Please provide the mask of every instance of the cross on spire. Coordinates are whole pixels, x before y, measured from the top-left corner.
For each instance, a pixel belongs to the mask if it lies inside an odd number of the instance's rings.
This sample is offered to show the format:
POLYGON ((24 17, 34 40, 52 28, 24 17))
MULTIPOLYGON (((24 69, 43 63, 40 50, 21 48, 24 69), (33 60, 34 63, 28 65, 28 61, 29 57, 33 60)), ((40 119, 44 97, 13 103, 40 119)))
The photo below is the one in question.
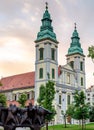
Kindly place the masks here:
POLYGON ((46 11, 48 8, 48 2, 44 3, 46 4, 46 11))
POLYGON ((78 24, 74 23, 75 27, 75 31, 77 27, 75 26, 78 24))

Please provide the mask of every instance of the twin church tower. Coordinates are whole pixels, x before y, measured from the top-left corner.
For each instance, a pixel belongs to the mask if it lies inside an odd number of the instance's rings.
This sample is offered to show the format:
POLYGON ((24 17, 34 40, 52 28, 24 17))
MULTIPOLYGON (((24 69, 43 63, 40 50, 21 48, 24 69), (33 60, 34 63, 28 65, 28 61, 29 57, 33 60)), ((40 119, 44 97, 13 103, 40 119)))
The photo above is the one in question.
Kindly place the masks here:
POLYGON ((73 98, 73 94, 75 90, 79 90, 83 89, 84 90, 86 86, 85 83, 85 55, 83 54, 83 50, 81 47, 79 35, 76 28, 76 24, 71 38, 71 42, 70 47, 66 56, 67 62, 65 65, 58 65, 58 46, 59 42, 58 42, 52 26, 52 20, 50 14, 48 10, 48 6, 46 3, 46 9, 43 15, 42 22, 42 26, 41 24, 40 30, 37 35, 37 39, 35 41, 36 56, 35 65, 35 101, 36 103, 39 93, 39 89, 41 85, 46 83, 49 79, 55 81, 56 84, 55 85, 56 94, 54 103, 55 103, 56 110, 58 111, 57 120, 57 124, 60 120, 61 112, 61 110, 66 111, 67 107, 70 103, 72 103, 73 98))
POLYGON ((85 55, 83 54, 83 50, 81 47, 79 35, 76 28, 76 24, 71 38, 71 41, 70 46, 66 55, 66 64, 64 65, 58 65, 58 46, 59 42, 58 42, 52 26, 52 22, 50 14, 48 10, 48 6, 46 3, 46 7, 42 20, 42 24, 36 38, 35 43, 36 54, 35 61, 35 72, 30 72, 22 74, 20 74, 8 77, 2 78, 0 82, 2 83, 2 87, 0 87, 0 93, 4 93, 6 95, 7 99, 7 105, 12 104, 20 105, 17 103, 19 97, 22 93, 26 93, 28 98, 27 103, 31 102, 36 104, 37 102, 37 98, 39 97, 39 93, 40 87, 41 85, 46 83, 49 79, 54 81, 55 83, 55 98, 53 102, 54 105, 57 112, 56 116, 55 117, 55 123, 62 123, 62 116, 61 112, 62 110, 65 112, 68 106, 72 103, 75 90, 85 90, 86 87, 85 82, 85 55))

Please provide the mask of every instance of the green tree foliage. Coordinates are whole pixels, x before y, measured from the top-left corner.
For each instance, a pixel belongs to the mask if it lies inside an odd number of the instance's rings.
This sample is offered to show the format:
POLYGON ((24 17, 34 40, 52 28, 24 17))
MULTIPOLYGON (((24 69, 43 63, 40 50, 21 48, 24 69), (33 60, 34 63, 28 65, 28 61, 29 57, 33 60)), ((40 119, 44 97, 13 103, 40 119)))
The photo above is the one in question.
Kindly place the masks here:
POLYGON ((82 120, 82 130, 84 127, 84 120, 89 118, 89 106, 85 103, 85 99, 86 99, 85 95, 83 91, 76 91, 74 95, 74 107, 73 114, 74 112, 73 117, 75 119, 82 120))
POLYGON ((53 105, 53 101, 55 97, 55 93, 54 82, 49 80, 46 84, 45 87, 43 84, 40 88, 39 97, 37 101, 38 101, 39 105, 40 105, 49 110, 54 114, 52 114, 47 116, 46 118, 49 122, 50 121, 53 119, 56 112, 55 113, 55 109, 53 105))
POLYGON ((66 128, 67 127, 66 122, 67 113, 65 111, 65 114, 63 110, 62 109, 61 113, 63 117, 64 121, 64 125, 65 123, 64 127, 66 128))
POLYGON ((6 101, 7 99, 5 95, 4 94, 0 94, 0 104, 1 102, 2 106, 6 106, 6 101))
POLYGON ((94 106, 90 106, 89 112, 89 116, 90 122, 94 122, 94 106))
POLYGON ((94 64, 94 46, 90 46, 88 49, 88 54, 89 52, 88 57, 90 57, 92 60, 94 64))
POLYGON ((27 100, 27 95, 24 93, 22 93, 19 97, 18 101, 21 105, 21 107, 25 107, 25 103, 27 100))
POLYGON ((73 119, 73 116, 74 112, 73 112, 75 108, 74 104, 70 104, 68 107, 68 110, 67 108, 66 113, 67 115, 72 117, 73 119))
POLYGON ((37 100, 37 101, 40 106, 44 106, 44 101, 45 97, 44 99, 45 93, 46 89, 45 91, 45 87, 46 86, 42 85, 40 86, 39 97, 37 100))

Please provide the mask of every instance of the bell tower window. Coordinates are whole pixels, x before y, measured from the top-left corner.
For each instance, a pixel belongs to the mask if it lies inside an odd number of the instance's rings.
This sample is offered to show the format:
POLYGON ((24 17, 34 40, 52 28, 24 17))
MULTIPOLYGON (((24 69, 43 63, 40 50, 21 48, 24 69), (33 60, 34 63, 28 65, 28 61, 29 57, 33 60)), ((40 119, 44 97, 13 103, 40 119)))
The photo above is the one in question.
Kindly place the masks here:
POLYGON ((43 68, 40 68, 39 71, 39 78, 42 79, 43 77, 43 68))
POLYGON ((70 64, 71 67, 74 68, 74 61, 71 61, 70 64))
POLYGON ((83 71, 83 62, 80 62, 80 70, 83 71))
POLYGON ((51 59, 54 60, 55 60, 55 49, 53 47, 51 50, 51 59))
POLYGON ((39 59, 42 60, 43 60, 43 54, 44 50, 45 49, 41 48, 39 50, 39 59))

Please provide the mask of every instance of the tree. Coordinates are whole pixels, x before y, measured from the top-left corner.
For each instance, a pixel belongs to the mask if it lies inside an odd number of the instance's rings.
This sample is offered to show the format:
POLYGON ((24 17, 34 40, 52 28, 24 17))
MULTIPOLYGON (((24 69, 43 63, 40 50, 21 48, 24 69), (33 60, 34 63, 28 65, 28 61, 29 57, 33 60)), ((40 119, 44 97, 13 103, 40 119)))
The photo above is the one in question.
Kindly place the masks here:
POLYGON ((27 100, 27 95, 24 93, 20 95, 18 101, 21 105, 21 107, 25 107, 25 103, 27 100))
POLYGON ((53 105, 53 101, 55 97, 55 93, 54 82, 49 80, 46 84, 47 85, 41 85, 40 89, 39 96, 38 100, 37 100, 39 104, 40 105, 45 108, 51 111, 53 113, 51 114, 46 116, 47 126, 46 124, 46 129, 48 129, 48 121, 51 121, 54 117, 56 113, 55 109, 53 105))
POLYGON ((82 130, 84 129, 84 120, 89 118, 89 108, 88 104, 85 103, 85 99, 86 99, 85 95, 83 91, 76 91, 74 95, 74 109, 73 113, 75 113, 73 115, 74 119, 82 120, 82 130))
POLYGON ((6 106, 6 101, 7 99, 5 95, 1 93, 0 96, 0 103, 3 105, 1 106, 6 106))
POLYGON ((39 99, 38 97, 37 101, 40 106, 44 106, 44 101, 45 97, 44 99, 45 93, 45 86, 43 85, 40 86, 39 95, 39 99))
POLYGON ((63 110, 62 109, 61 113, 64 119, 64 121, 65 127, 64 125, 65 129, 67 126, 66 125, 66 121, 67 113, 65 111, 65 114, 63 110))
POLYGON ((68 107, 68 109, 66 111, 67 116, 70 117, 70 124, 71 122, 71 118, 74 118, 74 114, 73 116, 74 112, 75 107, 74 104, 70 104, 68 107))
POLYGON ((52 113, 52 114, 46 117, 48 121, 50 121, 54 118, 55 114, 56 113, 53 105, 53 101, 55 97, 55 93, 54 82, 49 80, 46 84, 45 89, 45 93, 44 104, 44 108, 45 108, 51 111, 52 113))
POLYGON ((90 46, 88 49, 89 55, 88 53, 88 58, 89 56, 92 60, 94 64, 94 46, 90 46))
POLYGON ((94 122, 94 106, 90 106, 89 112, 89 116, 90 122, 94 122))

